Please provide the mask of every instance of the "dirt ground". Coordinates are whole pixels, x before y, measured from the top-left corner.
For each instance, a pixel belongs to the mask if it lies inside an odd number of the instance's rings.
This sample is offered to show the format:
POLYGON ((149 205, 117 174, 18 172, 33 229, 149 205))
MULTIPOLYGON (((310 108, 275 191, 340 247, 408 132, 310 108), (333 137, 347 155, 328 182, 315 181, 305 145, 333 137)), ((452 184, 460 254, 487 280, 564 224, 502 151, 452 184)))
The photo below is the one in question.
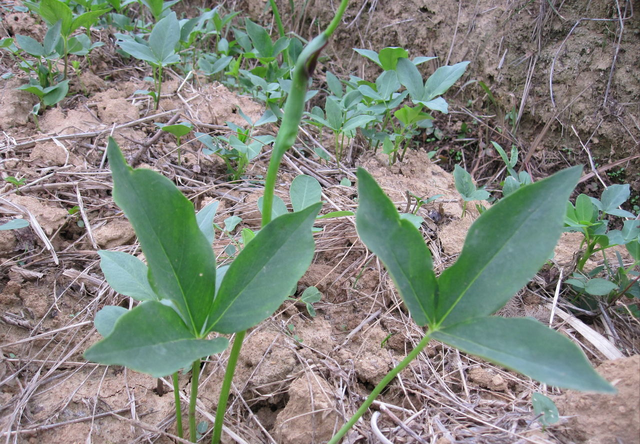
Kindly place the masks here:
MULTIPOLYGON (((0 223, 18 215, 29 220, 31 227, 0 233, 0 436, 7 443, 176 443, 172 383, 123 369, 86 363, 81 354, 100 337, 92 325, 96 313, 103 305, 131 306, 132 300, 114 293, 106 284, 99 268, 98 249, 140 253, 132 228, 110 197, 111 177, 105 163, 106 138, 112 133, 129 159, 171 178, 199 209, 212 200, 220 200, 216 224, 235 214, 244 219, 239 228, 260 226, 256 203, 263 190, 255 183, 266 174, 268 151, 251 164, 244 181, 228 183, 223 161, 205 155, 197 142, 183 144, 180 165, 174 137, 162 134, 154 145, 144 144, 159 132, 156 126, 179 114, 202 131, 223 134, 226 120, 244 126, 238 108, 255 120, 264 112, 261 105, 216 83, 188 82, 170 71, 159 110, 133 92, 144 87, 145 68, 125 65, 109 43, 99 50, 68 98, 39 117, 40 132, 28 115, 35 102, 32 95, 14 89, 25 79, 0 80, 0 174, 26 180, 21 187, 0 183, 0 223)), ((375 72, 349 48, 404 46, 414 56, 441 56, 424 69, 430 72, 440 64, 471 60, 470 71, 448 95, 453 112, 435 121, 445 136, 410 152, 403 161, 389 167, 386 156, 376 155, 355 143, 344 168, 312 156, 312 146, 332 146, 317 134, 303 133, 283 164, 278 191, 286 201, 288 185, 299 172, 315 175, 323 185, 324 212, 356 209, 356 188, 339 184, 343 178, 355 183, 355 167, 364 165, 401 209, 407 206, 407 191, 419 196, 443 195, 437 202, 419 209, 426 221, 422 228, 439 273, 455 261, 476 211, 462 218, 462 203, 450 173, 458 152, 478 182, 490 186, 499 181, 498 159, 488 141, 516 144, 536 180, 563 167, 591 160, 581 186, 598 197, 601 191, 595 172, 608 183, 630 183, 635 197, 640 191, 639 161, 640 151, 640 19, 632 13, 632 2, 516 1, 437 2, 433 0, 353 1, 322 68, 343 74, 375 72), (463 122, 471 128, 465 137, 459 137, 463 122), (436 150, 435 164, 426 153, 436 150)), ((551 321, 549 309, 559 277, 570 272, 580 240, 573 235, 565 235, 557 249, 553 267, 547 267, 500 312, 505 316, 533 316, 568 336, 582 348, 597 370, 619 390, 617 395, 582 394, 551 388, 434 342, 387 389, 372 408, 378 415, 366 415, 343 441, 350 443, 383 443, 375 429, 393 443, 638 443, 640 437, 640 322, 617 309, 593 319, 576 318, 561 300, 551 321), (531 394, 544 393, 556 401, 561 417, 560 423, 543 428, 531 407, 531 394)), ((224 443, 325 443, 356 409, 371 390, 420 340, 425 332, 411 321, 386 271, 358 239, 352 217, 322 221, 313 264, 298 286, 299 293, 312 284, 324 294, 312 318, 302 305, 287 301, 274 316, 247 334, 233 386, 224 443)), ((205 361, 200 382, 199 420, 211 427, 228 352, 205 361)), ((281 2, 285 25, 307 38, 330 18, 331 2, 310 1, 291 15, 288 2, 281 2)), ((27 14, 2 10, 1 36, 18 34, 41 35, 43 27, 27 14)), ((225 2, 229 9, 242 9, 265 24, 271 20, 266 1, 225 2)), ((182 401, 187 401, 191 380, 188 373, 180 377, 182 401)), ((219 232, 214 247, 220 255, 231 241, 219 232)), ((12 61, 2 54, 1 69, 13 70, 12 61)))

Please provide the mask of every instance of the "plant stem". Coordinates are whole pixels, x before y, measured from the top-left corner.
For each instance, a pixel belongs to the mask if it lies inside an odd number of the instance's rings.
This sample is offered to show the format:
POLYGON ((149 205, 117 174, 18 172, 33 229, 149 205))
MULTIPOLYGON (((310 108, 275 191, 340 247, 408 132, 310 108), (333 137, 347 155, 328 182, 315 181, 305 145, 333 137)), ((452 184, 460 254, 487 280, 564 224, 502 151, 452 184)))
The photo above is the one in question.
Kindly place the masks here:
POLYGON ((182 418, 181 403, 179 387, 179 371, 172 374, 175 403, 176 415, 177 431, 177 435, 181 438, 183 438, 183 429, 182 418))
POLYGON ((335 17, 324 32, 308 43, 299 56, 293 73, 291 89, 285 105, 283 121, 275 142, 268 169, 265 185, 262 218, 262 227, 271 221, 274 191, 280 163, 285 152, 292 147, 297 137, 298 129, 303 113, 308 83, 316 64, 320 53, 339 24, 346 9, 349 0, 342 0, 335 17))
POLYGON ((236 333, 233 345, 230 354, 222 385, 217 408, 213 433, 212 440, 212 444, 219 444, 221 439, 222 428, 232 381, 239 355, 246 332, 245 331, 236 333))
POLYGON ((197 440, 197 433, 195 413, 196 413, 196 406, 198 391, 200 368, 201 359, 198 359, 193 362, 192 367, 192 371, 191 392, 188 415, 189 419, 189 425, 190 439, 194 444, 197 440))
POLYGON ((345 435, 368 409, 377 397, 396 376, 414 360, 430 341, 430 334, 426 334, 416 347, 416 348, 409 353, 395 368, 390 371, 374 389, 362 405, 350 419, 331 439, 327 444, 338 444, 339 440, 345 435))
POLYGON ((284 28, 278 8, 276 3, 275 0, 270 0, 270 5, 273 12, 274 18, 278 27, 279 34, 280 38, 285 36, 285 32, 284 28))

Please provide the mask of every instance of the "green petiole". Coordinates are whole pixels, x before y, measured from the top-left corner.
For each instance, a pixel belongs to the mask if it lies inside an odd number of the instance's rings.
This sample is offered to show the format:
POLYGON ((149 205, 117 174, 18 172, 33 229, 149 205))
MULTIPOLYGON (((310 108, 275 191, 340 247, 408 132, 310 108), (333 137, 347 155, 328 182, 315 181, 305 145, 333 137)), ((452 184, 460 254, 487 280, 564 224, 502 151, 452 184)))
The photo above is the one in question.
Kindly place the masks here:
POLYGON ((390 371, 374 389, 361 406, 356 412, 331 439, 327 444, 337 444, 340 440, 356 423, 360 418, 366 412, 377 397, 397 375, 409 365, 429 343, 430 339, 430 334, 426 334, 418 344, 395 368, 390 371))

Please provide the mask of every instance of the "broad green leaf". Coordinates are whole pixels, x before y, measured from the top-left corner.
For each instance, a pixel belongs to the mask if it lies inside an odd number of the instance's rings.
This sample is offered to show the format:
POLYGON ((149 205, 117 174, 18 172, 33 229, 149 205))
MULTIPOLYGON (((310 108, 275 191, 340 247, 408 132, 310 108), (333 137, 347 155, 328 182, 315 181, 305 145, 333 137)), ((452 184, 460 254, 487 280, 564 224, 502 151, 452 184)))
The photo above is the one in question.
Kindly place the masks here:
POLYGON ((270 110, 266 110, 262 116, 256 121, 254 126, 257 127, 270 123, 274 123, 278 121, 278 117, 270 110))
POLYGON ((381 74, 376 80, 377 91, 382 98, 386 101, 391 100, 393 93, 397 92, 400 89, 401 85, 398 79, 398 75, 396 71, 386 71, 381 74))
POLYGON ((260 55, 262 57, 274 57, 274 51, 273 44, 269 33, 264 28, 247 18, 245 20, 246 30, 250 38, 253 45, 260 55))
POLYGON ((430 253, 419 231, 408 220, 402 220, 392 202, 384 193, 370 174, 361 168, 357 172, 359 204, 356 214, 356 223, 358 235, 364 243, 385 265, 414 320, 420 326, 433 324, 436 305, 437 284, 430 253))
POLYGON ((607 295, 613 291, 618 289, 618 286, 614 283, 602 278, 594 278, 587 281, 584 290, 588 293, 595 296, 602 296, 607 295))
POLYGON ((117 43, 125 52, 138 59, 148 62, 152 64, 158 64, 157 58, 155 55, 147 45, 132 41, 118 41, 117 43))
POLYGON ((47 23, 50 27, 60 21, 61 21, 61 35, 65 37, 69 37, 72 31, 71 27, 73 19, 73 15, 71 9, 64 2, 57 0, 42 0, 40 3, 39 14, 47 23))
POLYGON ((368 123, 378 119, 376 116, 368 115, 357 115, 350 118, 344 123, 344 126, 341 131, 345 133, 356 129, 365 127, 368 123))
POLYGON ((240 253, 230 266, 219 289, 208 325, 207 331, 213 330, 222 333, 232 333, 245 330, 259 323, 271 315, 283 302, 292 288, 306 271, 311 262, 314 252, 314 242, 311 230, 321 204, 317 203, 299 212, 285 214, 273 220, 263 228, 256 236, 240 253))
MULTIPOLYGON (((45 56, 50 56, 56 53, 56 47, 59 45, 61 37, 61 30, 62 22, 63 21, 59 20, 48 30, 43 41, 44 53, 45 56)), ((65 51, 62 49, 61 53, 65 51)))
POLYGON ((421 217, 415 214, 409 213, 400 213, 399 215, 401 219, 409 221, 416 229, 420 229, 421 225, 424 223, 424 219, 421 217))
POLYGON ((26 85, 22 85, 17 88, 19 90, 23 90, 31 93, 37 96, 42 99, 44 97, 45 93, 43 89, 40 85, 34 85, 28 84, 26 85))
POLYGON ((430 100, 426 101, 420 100, 414 100, 413 103, 421 104, 432 110, 441 112, 448 115, 448 104, 444 98, 440 97, 430 100))
POLYGON ((462 252, 455 264, 443 272, 439 279, 439 296, 436 319, 439 325, 452 325, 470 318, 492 314, 500 308, 520 289, 528 282, 551 255, 563 229, 563 222, 568 198, 580 177, 581 167, 574 167, 559 172, 548 178, 522 188, 501 200, 477 219, 468 232, 462 252))
POLYGON ((179 123, 181 124, 165 125, 160 126, 161 130, 171 134, 177 137, 182 137, 188 134, 192 131, 193 127, 190 123, 179 123))
POLYGON ((27 36, 20 35, 16 35, 16 42, 21 49, 27 53, 35 57, 41 57, 45 56, 45 50, 43 46, 37 41, 31 37, 27 36))
POLYGON ((154 27, 149 37, 149 46, 156 59, 155 63, 165 66, 179 61, 179 57, 175 53, 175 49, 180 37, 180 29, 179 22, 174 11, 172 12, 154 25, 154 27))
MULTIPOLYGON (((416 66, 408 59, 398 59, 397 64, 398 80, 407 90, 412 99, 417 100, 422 100, 423 98, 424 88, 421 74, 416 66)), ((427 98, 428 101, 431 98, 427 98)))
POLYGON ((362 102, 363 96, 361 92, 357 90, 353 90, 344 95, 341 101, 342 105, 341 109, 348 110, 356 107, 362 102))
POLYGON ((152 14, 155 20, 159 20, 158 19, 161 15, 164 9, 164 0, 141 0, 142 3, 148 7, 152 14))
POLYGON ((373 61, 381 67, 382 67, 378 54, 374 51, 366 49, 360 49, 354 48, 354 52, 355 51, 359 54, 373 61))
POLYGON ((29 226, 29 222, 27 220, 23 219, 14 219, 1 225, 0 226, 0 230, 10 230, 24 228, 28 226, 29 226))
POLYGON ((123 315, 129 312, 127 309, 119 306, 104 306, 96 315, 94 321, 94 325, 97 331, 104 337, 109 336, 112 332, 118 319, 123 315))
POLYGON ((451 66, 443 66, 437 69, 427 80, 424 87, 424 94, 422 99, 426 100, 430 100, 445 93, 464 73, 470 62, 461 62, 451 66))
POLYGON ((215 230, 213 225, 213 221, 219 205, 219 201, 212 201, 198 212, 196 215, 196 219, 200 230, 204 235, 210 245, 214 242, 215 236, 215 230))
POLYGON ((625 245, 629 253, 633 258, 636 261, 640 261, 640 240, 636 240, 628 243, 625 245))
POLYGON ((331 94, 335 95, 336 97, 341 98, 343 94, 343 90, 342 85, 339 79, 331 72, 327 70, 326 77, 328 88, 331 94))
POLYGON ((581 223, 591 223, 596 221, 597 217, 597 209, 588 196, 584 194, 580 194, 577 198, 575 207, 577 220, 581 223))
POLYGON ((290 197, 293 211, 300 211, 312 205, 321 201, 322 190, 318 181, 313 177, 306 175, 298 175, 293 180, 290 187, 290 197))
MULTIPOLYGON (((288 213, 287 207, 284 201, 278 196, 274 195, 273 199, 272 210, 272 220, 284 214, 288 213)), ((261 196, 256 203, 261 214, 262 213, 263 205, 263 197, 261 196)))
POLYGON ((382 49, 379 54, 379 59, 381 67, 386 71, 395 70, 397 65, 398 59, 404 58, 408 58, 408 51, 403 48, 397 47, 388 47, 382 49))
POLYGON ((536 415, 541 417, 537 420, 544 426, 548 426, 557 423, 559 420, 559 412, 554 402, 549 398, 539 393, 533 393, 532 398, 532 404, 536 415))
POLYGON ((292 40, 286 37, 281 37, 281 38, 277 40, 273 46, 273 50, 272 55, 274 57, 278 56, 281 52, 288 48, 289 45, 291 41, 292 40))
POLYGON ((416 65, 418 65, 427 62, 431 60, 437 59, 437 57, 428 57, 420 56, 422 57, 417 57, 412 60, 412 62, 416 65))
POLYGON ((242 222, 242 218, 238 216, 234 215, 226 218, 223 223, 224 225, 224 231, 229 232, 229 233, 234 231, 237 226, 242 222))
POLYGON ((483 358, 547 384, 558 387, 584 391, 595 391, 609 393, 614 393, 615 389, 593 369, 581 350, 567 338, 561 334, 550 329, 536 320, 528 318, 477 317, 432 333, 433 338, 466 352, 483 358))
POLYGON ((148 275, 148 267, 139 259, 129 254, 122 252, 101 250, 97 252, 101 258, 100 266, 105 278, 111 287, 117 292, 123 295, 131 297, 139 301, 152 300, 157 300, 158 297, 149 284, 148 275))
POLYGON ((503 196, 505 197, 511 194, 520 188, 520 184, 517 179, 516 179, 512 176, 508 176, 505 180, 503 187, 503 196))
POLYGON ((602 206, 601 210, 608 214, 612 214, 611 211, 615 210, 621 205, 626 202, 630 195, 630 184, 619 185, 621 184, 615 184, 610 186, 604 190, 601 196, 601 200, 602 206))
POLYGON ((65 80, 60 82, 56 85, 44 89, 44 95, 42 99, 45 106, 50 106, 54 105, 59 102, 66 97, 69 88, 68 84, 70 80, 65 80))
POLYGON ((317 217, 317 219, 324 219, 342 217, 350 216, 354 216, 354 213, 351 211, 334 211, 336 212, 331 212, 317 217))
POLYGON ((212 340, 196 339, 191 331, 183 322, 180 316, 174 309, 156 301, 149 301, 139 305, 118 319, 111 334, 87 350, 83 355, 87 360, 108 365, 123 365, 130 369, 157 377, 164 377, 190 365, 197 359, 224 351, 228 345, 227 338, 217 338, 212 340))
POLYGON ((357 88, 362 94, 364 96, 368 98, 370 98, 376 101, 382 101, 384 100, 382 96, 370 86, 368 85, 361 85, 357 88))
POLYGON ((463 168, 456 164, 454 168, 453 174, 457 191, 460 193, 464 200, 476 200, 472 198, 477 189, 473 181, 471 174, 469 173, 463 168))
POLYGON ((215 257, 210 245, 198 226, 193 206, 169 179, 153 171, 146 169, 134 170, 128 166, 115 141, 110 138, 107 153, 113 176, 114 183, 113 196, 116 204, 124 211, 136 232, 149 267, 149 282, 160 299, 168 299, 173 302, 193 333, 200 334, 212 308, 215 285, 215 257))
POLYGON ((98 9, 100 10, 89 11, 82 14, 73 19, 70 28, 70 33, 72 33, 80 27, 84 27, 88 29, 97 22, 98 18, 110 10, 111 9, 98 9))
POLYGON ((337 98, 331 96, 326 99, 325 109, 326 115, 326 120, 329 125, 327 126, 333 130, 333 131, 338 132, 341 128, 343 124, 343 114, 341 106, 338 102, 337 98))

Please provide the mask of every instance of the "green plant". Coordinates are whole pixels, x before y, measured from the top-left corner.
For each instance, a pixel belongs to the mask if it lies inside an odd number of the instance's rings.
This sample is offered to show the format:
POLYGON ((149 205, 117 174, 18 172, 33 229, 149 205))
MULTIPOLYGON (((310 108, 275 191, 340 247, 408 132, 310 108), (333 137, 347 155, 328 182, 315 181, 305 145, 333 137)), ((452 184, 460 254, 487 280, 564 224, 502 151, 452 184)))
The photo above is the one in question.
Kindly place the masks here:
POLYGON ((105 7, 104 3, 100 5, 96 9, 88 10, 80 14, 75 14, 72 10, 65 2, 58 0, 42 0, 39 2, 24 2, 33 12, 37 14, 51 27, 60 23, 59 35, 62 42, 62 47, 59 53, 64 59, 64 68, 63 79, 67 80, 68 66, 69 63, 68 58, 69 54, 87 55, 94 48, 100 44, 92 45, 88 35, 71 36, 78 29, 82 27, 89 28, 95 24, 100 17, 109 11, 111 7, 105 7))
POLYGON ((490 316, 507 302, 537 271, 547 260, 561 234, 565 203, 580 177, 581 167, 573 167, 517 191, 500 201, 480 216, 471 227, 458 260, 438 277, 434 273, 431 255, 420 233, 408 222, 401 219, 394 205, 370 175, 361 168, 358 172, 359 205, 356 216, 357 231, 362 241, 384 263, 408 309, 411 316, 418 325, 429 327, 423 339, 374 389, 371 394, 354 415, 328 443, 336 444, 365 412, 382 391, 433 339, 514 370, 547 384, 565 388, 613 393, 615 389, 595 371, 579 348, 563 335, 530 318, 506 318, 490 316))
POLYGON ((117 35, 120 40, 117 43, 126 53, 140 60, 146 61, 151 66, 153 71, 154 91, 140 91, 140 93, 148 94, 154 99, 155 109, 158 108, 162 90, 163 70, 166 67, 180 62, 180 56, 175 52, 175 48, 180 39, 180 24, 174 12, 172 12, 156 23, 151 32, 147 41, 143 40, 137 41, 130 36, 121 34, 117 35))
POLYGON ((348 1, 343 0, 336 16, 327 29, 309 44, 298 58, 291 92, 285 106, 285 114, 275 142, 266 180, 261 230, 244 247, 229 266, 217 267, 211 244, 214 239, 212 210, 206 210, 201 218, 195 214, 193 206, 168 179, 150 170, 142 169, 132 170, 126 163, 115 141, 110 138, 107 154, 112 171, 114 184, 113 198, 134 226, 148 265, 133 256, 117 252, 101 252, 101 266, 107 280, 116 291, 142 301, 130 311, 120 307, 105 307, 96 315, 95 326, 104 338, 85 352, 87 360, 112 365, 121 365, 159 377, 172 374, 176 399, 178 435, 183 435, 177 371, 188 366, 192 369, 191 396, 188 410, 190 438, 194 443, 198 433, 195 416, 201 358, 224 350, 229 342, 224 338, 207 339, 211 332, 226 334, 236 333, 220 395, 212 439, 213 444, 220 443, 223 420, 235 367, 246 330, 270 316, 285 299, 311 262, 315 250, 311 227, 322 204, 304 198, 304 209, 272 219, 273 198, 277 173, 283 155, 294 143, 302 113, 307 85, 320 52, 340 22, 348 1))
POLYGON ((161 130, 169 133, 175 136, 176 140, 178 159, 178 165, 181 165, 181 138, 190 133, 193 129, 193 125, 189 122, 180 122, 182 123, 173 124, 169 125, 160 123, 155 123, 161 130))
POLYGON ((223 136, 214 137, 205 133, 196 132, 196 138, 205 145, 204 154, 209 155, 217 155, 225 161, 231 180, 239 180, 244 174, 250 162, 258 156, 264 146, 274 142, 274 137, 270 135, 253 135, 254 128, 277 121, 277 119, 268 109, 261 118, 254 122, 239 109, 238 112, 249 125, 247 128, 243 128, 230 122, 226 122, 227 126, 236 133, 227 137, 223 136))
POLYGON ((22 186, 26 184, 26 178, 17 179, 16 177, 12 176, 8 176, 4 178, 4 181, 9 183, 13 185, 18 189, 22 186))
POLYGON ((549 398, 539 393, 533 393, 532 398, 532 404, 536 415, 544 430, 548 426, 555 424, 560 420, 558 410, 554 402, 549 398))
POLYGON ((489 192, 483 189, 477 189, 470 174, 456 163, 453 174, 457 191, 460 193, 463 199, 463 210, 462 217, 464 217, 466 213, 467 203, 470 201, 485 200, 489 198, 490 196, 489 192))
POLYGON ((609 187, 603 191, 600 200, 581 193, 576 199, 575 205, 568 203, 565 220, 567 231, 577 231, 584 235, 582 243, 585 248, 577 264, 577 271, 583 272, 588 259, 594 254, 605 250, 616 245, 629 245, 629 248, 635 248, 635 244, 640 238, 640 221, 636 220, 636 215, 625 210, 618 208, 630 198, 630 188, 629 184, 621 185, 616 184, 609 187), (609 230, 607 215, 617 217, 630 218, 624 222, 622 230, 609 230))
POLYGON ((503 148, 496 142, 492 141, 493 146, 498 152, 505 164, 509 175, 505 180, 503 186, 503 196, 507 196, 521 187, 532 183, 532 180, 529 174, 525 170, 518 173, 515 171, 515 167, 518 161, 518 148, 514 145, 512 146, 510 156, 508 156, 503 148))

